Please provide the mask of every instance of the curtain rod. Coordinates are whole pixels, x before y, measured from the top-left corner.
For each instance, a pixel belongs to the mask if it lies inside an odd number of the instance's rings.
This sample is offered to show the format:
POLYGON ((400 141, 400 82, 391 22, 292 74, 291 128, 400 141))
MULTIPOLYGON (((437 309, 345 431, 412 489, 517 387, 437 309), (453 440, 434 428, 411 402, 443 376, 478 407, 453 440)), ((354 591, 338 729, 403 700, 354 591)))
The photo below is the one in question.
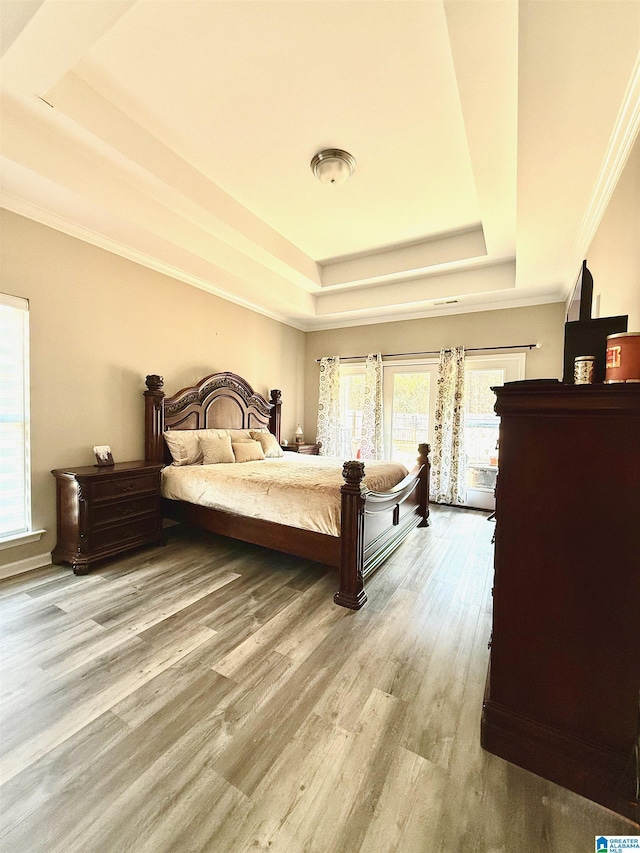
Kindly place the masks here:
MULTIPOLYGON (((540 343, 529 343, 529 344, 502 346, 486 347, 478 347, 465 349, 465 353, 471 352, 507 350, 508 349, 527 349, 540 348, 540 343)), ((436 351, 426 351, 401 353, 381 354, 382 359, 383 358, 435 355, 439 355, 440 350, 436 351)), ((359 355, 355 356, 341 356, 340 360, 351 360, 366 359, 367 355, 359 355)), ((315 362, 319 363, 322 359, 318 358, 315 362)), ((447 351, 451 351, 451 348, 443 348, 447 351)))

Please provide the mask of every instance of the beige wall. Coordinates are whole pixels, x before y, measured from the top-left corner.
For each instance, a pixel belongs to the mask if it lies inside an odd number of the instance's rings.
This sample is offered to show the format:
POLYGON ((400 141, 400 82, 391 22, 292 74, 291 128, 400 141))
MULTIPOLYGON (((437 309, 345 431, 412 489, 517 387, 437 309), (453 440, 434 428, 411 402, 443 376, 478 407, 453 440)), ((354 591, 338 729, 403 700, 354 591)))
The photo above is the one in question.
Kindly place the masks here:
POLYGON ((539 343, 542 347, 526 352, 526 378, 562 378, 565 305, 560 303, 539 306, 472 313, 358 326, 306 333, 305 378, 305 438, 315 438, 317 424, 318 372, 317 358, 332 355, 345 356, 366 354, 370 352, 393 353, 440 350, 438 349, 462 344, 467 348, 539 343))
POLYGON ((93 445, 109 444, 117 462, 143 458, 143 396, 145 374, 158 373, 165 377, 165 390, 170 394, 212 372, 228 370, 243 376, 263 395, 275 386, 283 390, 283 435, 291 435, 302 416, 304 333, 14 214, 3 212, 0 222, 2 229, 2 292, 30 299, 31 347, 31 415, 33 526, 47 531, 40 542, 0 551, 0 566, 51 551, 55 543, 55 491, 51 468, 93 464, 93 445))
POLYGON ((640 136, 636 142, 586 256, 589 269, 594 277, 594 300, 599 296, 599 317, 625 314, 629 316, 628 330, 640 332, 640 136))

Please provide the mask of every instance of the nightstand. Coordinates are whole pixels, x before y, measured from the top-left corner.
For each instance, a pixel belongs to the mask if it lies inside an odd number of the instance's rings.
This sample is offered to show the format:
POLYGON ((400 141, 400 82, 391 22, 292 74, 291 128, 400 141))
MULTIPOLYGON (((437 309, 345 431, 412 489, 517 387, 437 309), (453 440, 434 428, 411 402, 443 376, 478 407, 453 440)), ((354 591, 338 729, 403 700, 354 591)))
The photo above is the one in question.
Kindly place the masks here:
POLYGON ((102 467, 93 466, 57 469, 52 472, 56 479, 57 507, 57 543, 52 555, 52 561, 70 563, 75 574, 86 574, 95 562, 145 544, 162 542, 163 535, 160 505, 160 475, 163 465, 144 461, 133 461, 102 467))
POLYGON ((293 444, 282 446, 283 451, 296 452, 301 454, 314 455, 319 455, 319 451, 322 443, 313 444, 303 443, 301 444, 293 444))

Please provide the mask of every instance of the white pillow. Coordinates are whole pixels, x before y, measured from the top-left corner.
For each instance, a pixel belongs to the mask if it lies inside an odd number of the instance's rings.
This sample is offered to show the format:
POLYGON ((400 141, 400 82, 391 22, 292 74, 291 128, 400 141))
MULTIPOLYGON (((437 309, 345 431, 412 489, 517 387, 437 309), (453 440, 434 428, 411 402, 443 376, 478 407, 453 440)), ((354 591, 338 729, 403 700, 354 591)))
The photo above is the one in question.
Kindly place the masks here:
POLYGON ((260 442, 253 440, 243 440, 239 442, 232 442, 233 453, 235 457, 235 462, 243 462, 263 460, 265 456, 260 442))
POLYGON ((164 432, 164 438, 172 457, 174 465, 178 466, 198 464, 202 462, 202 453, 198 441, 198 431, 190 430, 173 430, 164 432))
POLYGON ((263 450, 265 458, 275 458, 284 456, 284 452, 273 434, 267 431, 253 431, 252 429, 251 434, 252 439, 259 441, 263 450))
POLYGON ((235 458, 231 442, 229 435, 222 435, 216 436, 212 435, 206 436, 200 435, 198 438, 203 457, 203 464, 208 465, 208 464, 231 463, 235 462, 235 458))
MULTIPOLYGON (((172 456, 173 464, 177 466, 199 464, 203 463, 203 453, 200 443, 200 439, 209 438, 231 437, 232 442, 252 441, 252 435, 250 429, 235 429, 209 428, 200 430, 169 430, 164 433, 165 440, 172 456)), ((222 461, 234 461, 232 458, 222 461)))
POLYGON ((240 442, 252 440, 251 430, 247 429, 229 429, 226 431, 230 436, 232 442, 240 442))

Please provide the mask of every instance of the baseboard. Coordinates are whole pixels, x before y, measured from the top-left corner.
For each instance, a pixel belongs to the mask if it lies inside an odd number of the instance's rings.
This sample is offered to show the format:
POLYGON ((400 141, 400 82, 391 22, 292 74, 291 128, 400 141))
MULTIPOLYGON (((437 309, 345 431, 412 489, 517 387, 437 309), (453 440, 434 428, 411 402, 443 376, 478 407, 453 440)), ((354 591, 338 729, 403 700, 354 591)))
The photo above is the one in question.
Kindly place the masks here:
POLYGON ((481 730, 481 744, 484 749, 510 762, 596 802, 634 821, 638 822, 638 802, 635 796, 634 772, 628 757, 601 745, 589 743, 534 720, 522 716, 486 698, 483 707, 481 730))
POLYGON ((16 561, 0 566, 0 579, 11 577, 26 572, 51 565, 52 563, 50 551, 31 557, 16 561))

